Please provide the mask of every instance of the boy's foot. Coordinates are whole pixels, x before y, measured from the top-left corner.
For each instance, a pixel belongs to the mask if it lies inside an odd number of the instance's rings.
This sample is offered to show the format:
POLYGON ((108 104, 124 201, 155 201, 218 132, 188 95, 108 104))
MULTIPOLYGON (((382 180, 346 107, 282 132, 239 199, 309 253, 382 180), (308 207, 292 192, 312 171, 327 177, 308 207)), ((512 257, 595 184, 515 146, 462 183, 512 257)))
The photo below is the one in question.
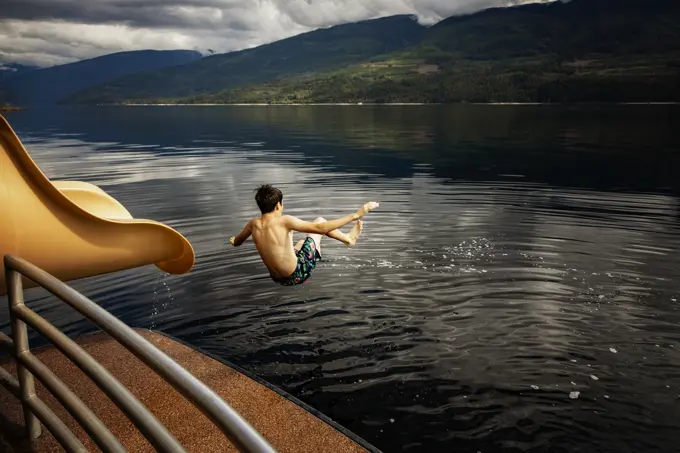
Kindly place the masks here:
POLYGON ((356 242, 362 231, 363 226, 363 222, 362 220, 358 220, 355 224, 352 229, 347 235, 349 239, 349 243, 346 245, 350 248, 353 248, 355 246, 356 242))

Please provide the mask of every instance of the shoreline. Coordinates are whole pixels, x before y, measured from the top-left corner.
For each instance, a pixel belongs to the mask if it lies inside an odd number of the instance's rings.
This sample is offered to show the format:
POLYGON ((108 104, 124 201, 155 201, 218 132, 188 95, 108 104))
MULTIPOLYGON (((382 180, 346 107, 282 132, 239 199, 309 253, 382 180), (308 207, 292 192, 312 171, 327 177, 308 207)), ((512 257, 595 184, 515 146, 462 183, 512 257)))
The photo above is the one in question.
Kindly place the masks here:
POLYGON ((138 103, 82 105, 83 106, 107 106, 130 107, 187 107, 191 106, 200 107, 233 106, 248 107, 252 106, 257 107, 304 106, 411 106, 450 105, 472 105, 515 106, 551 106, 618 105, 652 105, 656 106, 667 105, 680 105, 680 102, 673 101, 663 102, 658 102, 570 102, 558 103, 536 102, 503 102, 437 103, 138 103))
POLYGON ((164 106, 168 107, 179 106, 352 106, 375 105, 444 105, 437 103, 130 103, 128 104, 97 104, 103 106, 128 106, 132 107, 139 106, 164 106))
POLYGON ((0 106, 0 112, 5 112, 22 111, 26 110, 25 108, 10 106, 0 106))

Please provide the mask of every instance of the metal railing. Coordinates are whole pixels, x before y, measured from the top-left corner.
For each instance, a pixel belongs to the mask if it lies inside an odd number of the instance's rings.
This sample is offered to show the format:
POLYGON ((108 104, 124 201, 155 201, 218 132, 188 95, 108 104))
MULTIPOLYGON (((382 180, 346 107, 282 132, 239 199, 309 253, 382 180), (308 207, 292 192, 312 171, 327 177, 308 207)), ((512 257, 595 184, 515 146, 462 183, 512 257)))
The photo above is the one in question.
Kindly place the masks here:
POLYGON ((46 366, 29 349, 27 325, 33 328, 52 343, 75 364, 113 401, 155 448, 159 452, 186 453, 185 449, 178 441, 134 395, 82 348, 46 320, 24 304, 22 275, 49 291, 87 318, 117 341, 153 370, 207 416, 241 452, 256 453, 276 453, 271 445, 244 419, 217 394, 164 353, 132 329, 85 296, 41 269, 18 257, 5 256, 4 260, 13 340, 0 331, 0 344, 17 360, 17 379, 0 366, 0 383, 22 402, 27 437, 32 440, 41 436, 41 421, 67 452, 86 452, 87 450, 66 425, 38 397, 35 392, 33 376, 40 380, 44 386, 60 402, 104 453, 126 451, 121 443, 81 400, 46 366))

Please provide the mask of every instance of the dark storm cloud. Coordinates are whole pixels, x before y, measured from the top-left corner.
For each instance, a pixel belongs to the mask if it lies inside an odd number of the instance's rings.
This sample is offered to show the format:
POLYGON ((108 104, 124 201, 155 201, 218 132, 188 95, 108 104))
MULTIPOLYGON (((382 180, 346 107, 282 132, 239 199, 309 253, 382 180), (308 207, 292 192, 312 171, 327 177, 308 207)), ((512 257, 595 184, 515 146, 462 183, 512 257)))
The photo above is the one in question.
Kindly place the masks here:
POLYGON ((547 0, 0 0, 0 64, 13 62, 45 66, 58 64, 124 50, 155 49, 213 49, 222 52, 246 48, 280 39, 316 28, 398 14, 416 14, 424 24, 430 24, 454 14, 466 13, 490 7, 547 0))
POLYGON ((105 24, 116 23, 136 27, 169 27, 174 28, 223 26, 239 30, 248 30, 250 25, 246 15, 250 10, 242 1, 230 0, 101 0, 94 1, 71 0, 3 0, 0 18, 9 19, 37 21, 42 20, 55 20, 87 24, 105 24))

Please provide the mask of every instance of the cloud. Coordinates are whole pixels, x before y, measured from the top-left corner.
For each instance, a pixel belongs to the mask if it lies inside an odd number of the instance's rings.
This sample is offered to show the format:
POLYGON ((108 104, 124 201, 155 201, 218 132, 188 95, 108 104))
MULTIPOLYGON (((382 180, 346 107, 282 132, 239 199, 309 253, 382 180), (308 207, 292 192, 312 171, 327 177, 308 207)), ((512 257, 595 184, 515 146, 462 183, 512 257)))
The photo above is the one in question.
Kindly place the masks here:
POLYGON ((417 14, 423 24, 431 24, 451 15, 470 12, 489 7, 546 0, 96 0, 3 0, 0 12, 0 63, 18 63, 45 66, 60 64, 126 50, 155 49, 194 49, 204 51, 208 49, 224 52, 246 48, 270 42, 321 27, 397 14, 417 14))

